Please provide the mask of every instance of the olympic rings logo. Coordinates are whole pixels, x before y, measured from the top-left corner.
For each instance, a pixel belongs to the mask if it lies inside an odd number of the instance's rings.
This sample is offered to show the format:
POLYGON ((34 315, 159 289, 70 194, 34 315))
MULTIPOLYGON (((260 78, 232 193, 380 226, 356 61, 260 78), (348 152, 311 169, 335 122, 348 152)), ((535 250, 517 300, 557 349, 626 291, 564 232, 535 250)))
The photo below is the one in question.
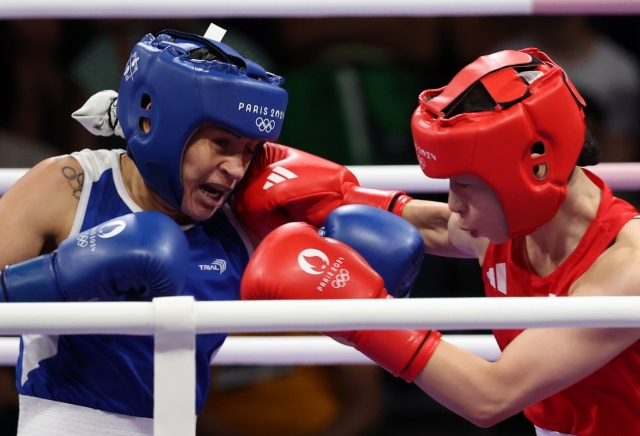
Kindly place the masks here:
POLYGON ((268 118, 257 117, 255 123, 258 128, 261 132, 265 132, 268 133, 272 131, 275 127, 275 122, 276 121, 267 119, 268 118))
POLYGON ((89 243, 88 239, 89 239, 88 235, 83 235, 85 234, 81 235, 77 238, 77 245, 82 248, 83 248, 87 247, 89 243))
POLYGON ((350 281, 350 276, 349 271, 345 269, 341 269, 339 273, 339 274, 336 275, 336 279, 332 281, 332 287, 337 288, 341 288, 346 286, 346 282, 350 281))

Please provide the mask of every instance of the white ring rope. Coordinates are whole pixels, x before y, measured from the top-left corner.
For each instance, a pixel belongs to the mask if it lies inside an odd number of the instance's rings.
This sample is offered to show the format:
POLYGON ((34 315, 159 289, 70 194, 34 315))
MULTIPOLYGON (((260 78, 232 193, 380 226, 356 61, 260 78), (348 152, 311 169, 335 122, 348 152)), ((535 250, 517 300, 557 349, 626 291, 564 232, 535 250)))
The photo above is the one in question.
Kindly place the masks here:
MULTIPOLYGON (((412 299, 247 301, 216 301, 196 302, 194 306, 195 320, 195 333, 308 332, 355 330, 381 330, 415 328, 448 330, 568 327, 640 327, 640 295, 614 297, 560 298, 520 297, 500 298, 420 298, 412 299)), ((0 305, 0 335, 35 334, 115 334, 150 335, 157 331, 153 303, 139 302, 68 302, 64 303, 13 303, 0 305)), ((164 297, 169 298, 192 298, 188 297, 164 297)))
POLYGON ((640 12, 640 2, 633 0, 467 0, 398 0, 391 2, 372 2, 368 0, 273 0, 266 2, 259 0, 185 0, 178 2, 171 0, 112 0, 108 2, 87 2, 83 0, 66 0, 53 2, 49 0, 3 0, 0 4, 0 18, 7 19, 42 18, 158 18, 162 17, 181 18, 206 17, 311 17, 340 16, 445 16, 468 15, 521 15, 544 14, 635 14, 640 12))
MULTIPOLYGON (((445 179, 431 179, 426 177, 418 165, 405 165, 395 166, 347 166, 355 174, 362 186, 381 189, 396 189, 411 193, 444 193, 449 191, 449 181, 445 179)), ((640 190, 640 163, 602 163, 595 166, 586 168, 605 180, 612 190, 627 191, 640 190)))
MULTIPOLYGON (((230 336, 210 363, 217 366, 232 365, 334 365, 373 364, 371 360, 351 347, 343 345, 328 337, 322 336, 230 336)), ((493 335, 443 335, 443 340, 462 348, 488 361, 495 361, 501 353, 493 335)), ((1 337, 0 342, 0 366, 12 366, 16 364, 19 352, 19 337, 1 337)))
MULTIPOLYGON (((355 329, 378 329, 420 328, 446 330, 560 327, 640 327, 640 297, 596 297, 576 299, 556 298, 513 297, 509 298, 445 298, 382 300, 359 300, 231 301, 197 302, 192 306, 196 333, 242 332, 309 332, 355 329)), ((117 334, 148 335, 158 331, 157 324, 165 322, 156 318, 154 306, 167 299, 157 299, 153 303, 135 302, 65 303, 14 303, 0 306, 0 335, 34 334, 117 334)), ((371 363, 368 359, 352 349, 320 336, 235 337, 231 336, 213 361, 217 365, 234 364, 309 365, 371 363)), ((492 335, 444 335, 446 340, 488 360, 495 360, 501 354, 492 335)), ((15 365, 18 349, 18 338, 3 338, 0 342, 0 365, 15 365)))
MULTIPOLYGON (((555 327, 640 327, 640 297, 626 297, 552 298, 526 297, 496 298, 430 298, 354 300, 210 301, 195 302, 195 333, 310 332, 352 330, 382 330, 415 328, 447 330, 540 328, 555 327)), ((153 303, 137 302, 97 302, 83 303, 68 302, 64 303, 13 303, 0 305, 0 335, 35 334, 112 334, 151 335, 157 331, 153 303)), ((192 298, 188 297, 165 297, 170 298, 192 298)))
MULTIPOLYGON (((485 298, 311 301, 249 301, 197 302, 193 307, 196 333, 241 332, 275 332, 328 331, 351 329, 432 328, 443 330, 546 327, 640 327, 640 297, 596 297, 579 299, 512 298, 507 299, 489 299, 485 298)), ((158 331, 154 306, 165 298, 150 303, 133 302, 69 303, 16 303, 0 306, 0 336, 32 333, 51 334, 129 334, 148 335, 158 331)), ((233 337, 229 337, 211 364, 218 365, 311 365, 366 364, 372 362, 353 349, 321 336, 233 337)), ((492 335, 445 335, 445 340, 490 361, 496 360, 501 353, 492 335)), ((18 353, 18 338, 0 338, 0 365, 15 365, 18 353)))
MULTIPOLYGON (((358 178, 361 185, 365 187, 383 189, 396 189, 411 193, 447 193, 449 188, 449 182, 445 179, 431 179, 425 176, 418 165, 414 165, 388 166, 347 166, 358 178)), ((611 189, 622 191, 640 190, 640 163, 602 163, 596 166, 587 168, 605 180, 611 189)), ((4 194, 14 183, 29 170, 25 168, 19 169, 0 169, 0 195, 4 194)))

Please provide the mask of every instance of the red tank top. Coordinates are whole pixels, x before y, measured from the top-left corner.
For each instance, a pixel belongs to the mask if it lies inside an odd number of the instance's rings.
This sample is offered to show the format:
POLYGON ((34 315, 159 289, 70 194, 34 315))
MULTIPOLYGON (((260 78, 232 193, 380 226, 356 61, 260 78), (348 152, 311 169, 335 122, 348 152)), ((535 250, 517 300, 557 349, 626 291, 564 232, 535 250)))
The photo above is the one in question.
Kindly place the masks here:
MULTIPOLYGON (((622 435, 640 434, 640 342, 636 342, 604 366, 586 378, 564 390, 526 409, 524 413, 533 424, 544 429, 583 436, 622 435)), ((584 273, 614 240, 622 227, 639 213, 633 207, 624 201, 614 197, 604 181, 585 170, 586 175, 604 192, 595 218, 591 223, 576 248, 555 271, 543 278, 531 273, 521 265, 525 264, 512 250, 515 239, 500 245, 489 244, 482 267, 485 292, 488 297, 553 296, 567 296, 570 286, 584 273)), ((501 349, 505 348, 522 330, 494 330, 494 335, 501 349)))

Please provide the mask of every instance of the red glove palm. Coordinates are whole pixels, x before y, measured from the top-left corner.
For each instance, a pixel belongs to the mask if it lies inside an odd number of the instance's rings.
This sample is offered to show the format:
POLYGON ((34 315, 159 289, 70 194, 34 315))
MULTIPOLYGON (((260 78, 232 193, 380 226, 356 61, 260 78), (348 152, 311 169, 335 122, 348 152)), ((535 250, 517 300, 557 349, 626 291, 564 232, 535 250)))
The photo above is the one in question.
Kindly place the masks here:
MULTIPOLYGON (((303 223, 289 223, 273 231, 258 247, 245 270, 241 286, 241 298, 245 300, 276 299, 349 299, 392 298, 387 293, 382 279, 355 250, 336 240, 320 237, 314 227, 303 223)), ((329 336, 341 338, 353 344, 356 349, 393 374, 410 382, 418 375, 433 353, 441 335, 436 331, 392 330, 388 331, 351 331, 325 333, 329 336)))
POLYGON ((357 178, 345 167, 311 154, 278 144, 266 143, 253 160, 234 197, 234 206, 243 224, 253 233, 261 238, 282 224, 295 221, 306 222, 320 228, 329 213, 341 205, 354 204, 368 205, 391 211, 401 216, 403 207, 411 198, 400 191, 387 191, 360 187, 357 178))

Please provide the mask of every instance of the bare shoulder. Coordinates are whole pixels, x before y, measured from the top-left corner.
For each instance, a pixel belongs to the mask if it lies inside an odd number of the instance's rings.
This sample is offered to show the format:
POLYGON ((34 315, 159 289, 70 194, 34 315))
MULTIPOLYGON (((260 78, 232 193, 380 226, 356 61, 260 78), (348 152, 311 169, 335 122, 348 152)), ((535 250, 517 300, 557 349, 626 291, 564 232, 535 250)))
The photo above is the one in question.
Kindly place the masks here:
POLYGON ((636 218, 637 219, 631 219, 620 231, 616 240, 616 244, 619 243, 622 245, 633 245, 636 247, 640 247, 640 219, 636 218))
POLYGON ((7 191, 0 199, 0 263, 5 264, 34 257, 39 254, 47 240, 59 243, 68 236, 72 226, 84 182, 84 175, 81 165, 73 158, 67 155, 44 160, 32 168, 7 191), (14 247, 10 254, 6 251, 6 247, 14 247))
POLYGON ((622 228, 613 244, 603 252, 589 269, 573 286, 571 295, 640 295, 640 267, 640 219, 633 219, 622 228))
POLYGON ((78 201, 84 184, 84 175, 82 167, 76 159, 68 155, 63 155, 44 160, 35 166, 22 177, 7 193, 7 196, 15 192, 19 192, 22 194, 28 193, 30 197, 46 197, 53 195, 59 200, 64 201, 64 197, 70 197, 78 201))

